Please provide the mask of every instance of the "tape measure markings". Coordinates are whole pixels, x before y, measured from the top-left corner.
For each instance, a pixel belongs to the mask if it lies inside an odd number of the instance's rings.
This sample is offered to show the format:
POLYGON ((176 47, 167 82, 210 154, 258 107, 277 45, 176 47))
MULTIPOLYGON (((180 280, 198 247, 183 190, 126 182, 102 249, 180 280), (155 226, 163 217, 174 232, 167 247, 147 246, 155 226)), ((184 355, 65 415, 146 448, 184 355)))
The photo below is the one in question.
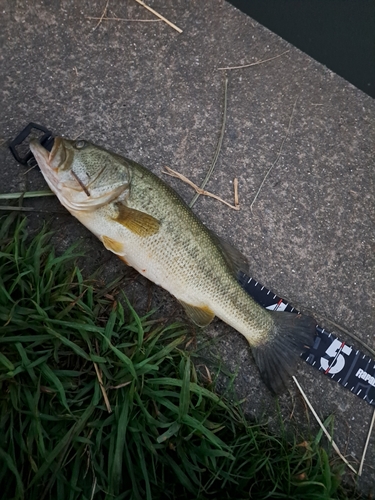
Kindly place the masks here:
MULTIPOLYGON (((375 361, 346 343, 340 340, 336 336, 317 325, 314 345, 301 354, 302 359, 312 366, 356 395, 371 405, 375 406, 375 361)), ((238 281, 248 294, 261 305, 269 310, 299 313, 297 309, 252 278, 241 272, 238 281)))

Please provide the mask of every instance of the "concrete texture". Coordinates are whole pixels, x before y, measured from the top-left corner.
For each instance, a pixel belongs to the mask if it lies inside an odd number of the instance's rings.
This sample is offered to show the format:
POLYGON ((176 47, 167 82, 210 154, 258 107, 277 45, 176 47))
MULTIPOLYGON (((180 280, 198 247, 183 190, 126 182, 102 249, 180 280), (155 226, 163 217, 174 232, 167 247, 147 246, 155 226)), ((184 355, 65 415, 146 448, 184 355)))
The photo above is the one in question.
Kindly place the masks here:
MULTIPOLYGON (((238 213, 209 198, 200 198, 194 208, 205 223, 248 255, 252 276, 303 310, 312 310, 320 325, 331 330, 360 349, 365 350, 330 324, 332 320, 374 347, 375 236, 374 171, 373 166, 375 101, 222 0, 191 1, 181 0, 149 0, 149 5, 183 29, 181 35, 162 22, 103 21, 99 26, 87 16, 100 17, 106 4, 105 0, 0 0, 0 95, 0 192, 43 189, 46 184, 37 168, 25 174, 25 168, 16 164, 6 145, 29 121, 40 122, 57 134, 72 138, 81 136, 140 162, 159 175, 166 164, 200 184, 213 157, 222 122, 224 73, 217 68, 268 59, 288 51, 277 59, 247 68, 229 71, 227 124, 220 157, 207 189, 231 202, 234 177, 238 177, 241 209, 238 213), (281 154, 251 210, 250 205, 265 174, 275 160, 288 130, 281 154)), ((334 440, 357 469, 374 409, 302 362, 297 377, 322 419, 334 414, 334 440)), ((248 414, 276 421, 276 401, 261 382, 244 338, 217 320, 207 330, 208 335, 217 336, 217 348, 229 368, 239 372, 234 386, 248 414)), ((84 227, 63 212, 56 199, 39 199, 24 203, 44 211, 32 216, 32 224, 53 217, 52 226, 59 230, 57 242, 61 247, 79 238, 89 250, 91 268, 104 263, 112 274, 125 271, 124 266, 107 252, 84 227)), ((279 399, 284 420, 293 422, 298 431, 307 427, 307 419, 317 429, 292 383, 290 392, 279 399)), ((108 17, 155 20, 154 16, 132 0, 108 1, 108 17)), ((374 491, 375 439, 372 435, 359 488, 365 495, 374 491)), ((153 297, 155 304, 170 303, 182 317, 181 309, 167 293, 140 280, 143 296, 153 297)), ((179 180, 164 178, 189 202, 193 191, 179 180)))

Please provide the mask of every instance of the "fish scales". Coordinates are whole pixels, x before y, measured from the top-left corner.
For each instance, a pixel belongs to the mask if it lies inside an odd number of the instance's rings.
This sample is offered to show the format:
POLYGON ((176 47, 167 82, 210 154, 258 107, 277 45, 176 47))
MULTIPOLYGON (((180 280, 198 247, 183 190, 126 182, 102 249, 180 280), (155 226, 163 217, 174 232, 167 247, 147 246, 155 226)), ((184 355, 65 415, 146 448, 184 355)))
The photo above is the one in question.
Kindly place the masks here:
MULTIPOLYGON (((160 221, 160 228, 157 233, 147 238, 143 238, 119 224, 113 224, 111 238, 124 242, 124 257, 126 262, 152 281, 170 291, 179 300, 198 307, 207 307, 223 320, 245 335, 251 336, 254 344, 262 342, 262 331, 272 323, 271 318, 263 313, 263 309, 254 302, 236 281, 221 251, 213 241, 209 231, 172 189, 142 166, 128 162, 132 172, 130 191, 126 205, 137 210, 148 213, 160 221)), ((103 227, 102 231, 109 232, 108 227, 103 227)), ((102 216, 104 221, 106 216, 104 212, 102 216)))
POLYGON ((306 316, 268 311, 259 306, 243 289, 235 278, 240 264, 236 261, 239 253, 218 239, 196 216, 175 191, 145 167, 83 140, 73 141, 56 137, 51 154, 34 141, 30 145, 45 178, 51 188, 65 207, 101 240, 106 247, 149 279, 167 290, 178 299, 191 319, 200 326, 208 325, 215 315, 247 338, 262 376, 268 387, 275 392, 282 392, 294 368, 299 354, 307 345, 311 345, 315 329, 315 320, 306 316))
MULTIPOLYGON (((198 305, 207 305, 219 317, 228 323, 235 310, 241 309, 242 317, 237 319, 237 329, 249 330, 249 304, 256 305, 238 283, 229 269, 220 249, 213 242, 209 231, 173 190, 150 172, 138 165, 134 165, 135 172, 132 179, 128 205, 140 211, 146 211, 161 221, 160 231, 146 240, 133 233, 124 235, 127 241, 133 240, 135 250, 145 246, 153 257, 150 265, 160 269, 160 283, 150 278, 162 287, 181 291, 173 293, 181 301, 198 305), (194 294, 185 291, 187 287, 194 290, 194 294), (153 191, 158 191, 158 196, 152 195, 153 191), (145 186, 147 186, 147 197, 145 186)), ((262 319, 269 319, 262 314, 257 317, 253 314, 251 319, 253 323, 251 327, 255 339, 258 335, 261 342, 260 328, 263 330, 262 319)))

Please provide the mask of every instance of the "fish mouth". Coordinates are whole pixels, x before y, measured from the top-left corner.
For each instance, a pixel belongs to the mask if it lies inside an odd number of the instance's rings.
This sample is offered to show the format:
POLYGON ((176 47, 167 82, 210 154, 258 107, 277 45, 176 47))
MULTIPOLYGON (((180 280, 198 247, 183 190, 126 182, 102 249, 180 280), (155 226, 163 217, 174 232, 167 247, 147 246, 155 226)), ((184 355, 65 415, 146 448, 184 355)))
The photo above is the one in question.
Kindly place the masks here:
MULTIPOLYGON (((42 163, 49 163, 49 158, 50 152, 46 149, 39 143, 37 139, 32 139, 29 144, 30 149, 38 163, 39 164, 40 159, 42 163)), ((52 149, 56 148, 55 147, 56 141, 54 141, 54 145, 52 149)))
POLYGON ((51 153, 46 149, 35 139, 31 140, 29 146, 51 190, 56 193, 58 182, 58 168, 65 159, 66 155, 62 140, 59 136, 54 139, 54 144, 51 153))
POLYGON ((49 163, 51 167, 52 168, 56 168, 56 169, 65 162, 66 157, 66 153, 62 138, 57 136, 54 140, 54 144, 50 153, 49 154, 49 163))
POLYGON ((61 137, 56 137, 51 151, 50 152, 46 149, 35 139, 31 140, 29 146, 31 151, 35 157, 40 167, 42 163, 55 170, 62 164, 66 157, 65 150, 61 137))

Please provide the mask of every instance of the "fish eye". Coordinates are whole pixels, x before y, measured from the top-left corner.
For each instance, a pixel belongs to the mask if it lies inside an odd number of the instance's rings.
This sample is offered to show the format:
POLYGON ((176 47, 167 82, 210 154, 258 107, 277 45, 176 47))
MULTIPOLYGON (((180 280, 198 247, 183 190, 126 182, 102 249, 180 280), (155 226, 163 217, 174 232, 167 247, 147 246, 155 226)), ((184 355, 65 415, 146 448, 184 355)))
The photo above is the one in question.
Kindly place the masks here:
POLYGON ((79 140, 75 142, 75 148, 78 149, 83 149, 86 145, 86 141, 82 140, 79 140))

